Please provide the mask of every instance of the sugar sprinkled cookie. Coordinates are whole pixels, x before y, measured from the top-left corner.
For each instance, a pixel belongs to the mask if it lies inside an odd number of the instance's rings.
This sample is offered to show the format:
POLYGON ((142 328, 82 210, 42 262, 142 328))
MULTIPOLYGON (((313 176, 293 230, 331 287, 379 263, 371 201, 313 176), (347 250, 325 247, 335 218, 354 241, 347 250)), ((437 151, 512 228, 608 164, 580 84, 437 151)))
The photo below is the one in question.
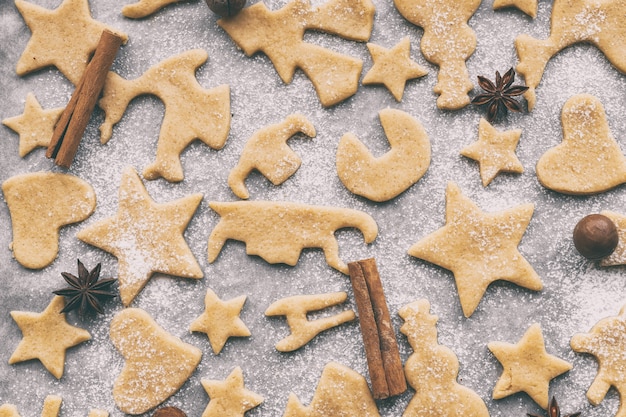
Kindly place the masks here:
POLYGON ((134 415, 143 413, 159 405, 177 391, 191 375, 199 364, 202 354, 201 350, 182 341, 169 333, 157 324, 146 311, 136 308, 126 308, 115 315, 111 321, 109 336, 116 349, 121 353, 125 361, 123 369, 116 379, 113 388, 113 398, 118 408, 125 413, 134 415))
POLYGON ((102 33, 106 29, 121 37, 125 43, 128 38, 125 34, 114 29, 92 18, 89 8, 88 0, 64 0, 56 10, 49 10, 23 0, 15 0, 15 4, 32 33, 31 37, 17 64, 16 73, 21 76, 34 71, 53 65, 74 84, 78 83, 89 61, 90 56, 94 51, 102 33))
POLYGON ((605 111, 603 106, 599 99, 589 94, 581 94, 574 96, 567 100, 562 109, 561 118, 563 133, 563 139, 562 143, 548 150, 537 162, 536 171, 538 180, 544 187, 561 193, 579 195, 588 195, 603 192, 626 182, 626 159, 618 143, 614 138, 609 127, 605 111))
POLYGON ((75 176, 67 174, 47 172, 37 172, 17 175, 10 178, 3 182, 2 188, 11 216, 13 239, 11 246, 15 259, 26 268, 41 269, 52 263, 57 256, 59 249, 59 231, 61 227, 87 219, 94 212, 96 205, 96 195, 90 184, 75 176))
POLYGON ((541 329, 539 324, 534 323, 526 332, 520 341, 516 344, 501 342, 489 342, 488 347, 503 367, 503 371, 493 390, 493 399, 500 399, 518 392, 526 392, 538 405, 547 410, 549 403, 549 384, 552 379, 568 371, 572 368, 571 364, 553 355, 547 353, 541 329))
POLYGON ((210 399, 209 403, 201 417, 243 417, 246 412, 260 405, 264 401, 263 397, 245 388, 243 378, 243 372, 240 367, 236 367, 224 381, 204 379, 200 380, 210 399))
POLYGON ((81 343, 91 339, 89 332, 83 329, 68 324, 65 318, 65 314, 60 312, 66 304, 62 296, 55 296, 43 312, 39 313, 16 311, 11 311, 11 316, 22 332, 23 338, 9 359, 9 365, 33 359, 38 359, 50 373, 58 379, 62 377, 65 365, 66 350, 81 343))
POLYGON ((388 152, 379 157, 375 157, 359 139, 351 133, 345 134, 340 140, 336 156, 337 173, 341 181, 347 189, 356 194, 377 202, 387 201, 399 195, 422 178, 430 165, 431 155, 430 140, 424 128, 417 120, 407 113, 397 109, 384 109, 379 112, 380 120, 391 148, 388 152))
POLYGON ((77 235, 78 239, 111 253, 118 258, 118 281, 120 297, 124 305, 128 306, 156 272, 180 277, 199 279, 203 277, 203 273, 188 245, 183 234, 202 199, 202 194, 196 194, 166 203, 156 203, 149 195, 135 170, 130 167, 124 170, 119 190, 119 208, 116 215, 99 221, 84 228, 77 235))
POLYGON ((446 222, 445 226, 421 239, 410 248, 408 254, 453 271, 463 312, 467 318, 472 315, 490 284, 497 280, 506 280, 528 289, 538 291, 542 289, 542 283, 539 277, 527 260, 522 256, 517 247, 531 219, 534 209, 534 204, 524 204, 504 211, 493 213, 484 213, 467 197, 463 195, 457 184, 449 183, 446 190, 446 222))

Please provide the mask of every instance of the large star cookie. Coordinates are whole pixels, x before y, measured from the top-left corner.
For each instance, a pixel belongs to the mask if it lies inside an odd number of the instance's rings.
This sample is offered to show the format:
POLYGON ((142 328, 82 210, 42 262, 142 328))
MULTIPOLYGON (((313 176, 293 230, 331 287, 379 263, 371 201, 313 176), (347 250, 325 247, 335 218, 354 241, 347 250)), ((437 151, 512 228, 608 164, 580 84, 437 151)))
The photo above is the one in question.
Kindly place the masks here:
POLYGON ((494 387, 493 398, 500 399, 518 392, 525 392, 544 409, 548 409, 549 401, 549 384, 552 379, 570 370, 572 365, 561 359, 546 352, 543 336, 539 324, 533 324, 516 345, 503 342, 492 342, 487 345, 489 349, 503 366, 503 373, 494 387))
POLYGON ((533 204, 526 204, 496 213, 484 213, 468 198, 462 194, 458 186, 449 182, 446 192, 446 222, 445 226, 423 238, 411 247, 408 254, 435 264, 452 271, 454 275, 464 316, 468 317, 472 315, 489 285, 496 280, 509 281, 526 288, 537 291, 542 289, 541 280, 531 266, 519 252, 517 247, 531 219, 534 209, 533 204))
POLYGON ((33 93, 29 93, 26 98, 23 114, 16 116, 4 119, 2 123, 19 134, 19 156, 23 157, 38 147, 47 147, 53 134, 54 127, 64 109, 58 108, 43 110, 33 93))
POLYGON ((555 0, 552 9, 550 35, 546 40, 538 40, 524 34, 517 37, 514 44, 520 61, 516 68, 517 72, 524 76, 526 85, 530 88, 523 95, 527 99, 529 111, 533 109, 536 101, 535 89, 540 83, 545 67, 552 56, 570 45, 577 43, 590 43, 596 46, 620 72, 626 73, 626 26, 624 17, 626 13, 626 0, 579 0, 575 1, 567 0, 555 0))
POLYGON ((367 72, 362 81, 363 85, 376 84, 383 84, 392 94, 398 102, 402 100, 405 87, 406 81, 421 77, 427 74, 428 71, 410 59, 410 41, 409 37, 405 37, 396 45, 391 50, 369 42, 367 46, 372 57, 374 64, 371 69, 367 72))
POLYGON ((626 358, 624 354, 626 350, 626 305, 620 311, 618 316, 604 318, 594 325, 589 333, 579 333, 574 335, 570 342, 571 347, 575 352, 591 354, 596 357, 599 365, 598 373, 587 392, 587 397, 591 404, 599 405, 607 394, 611 386, 615 387, 620 395, 621 401, 616 417, 626 417, 626 403, 623 398, 626 393, 626 358))
POLYGON ((128 36, 92 18, 90 13, 88 0, 65 0, 56 10, 49 10, 22 0, 15 0, 15 4, 32 33, 31 37, 17 64, 16 70, 18 75, 23 75, 48 66, 54 66, 70 80, 74 85, 78 83, 100 39, 101 34, 105 29, 115 33, 126 43, 128 36))
POLYGON ((330 0, 318 7, 312 7, 309 1, 292 0, 279 10, 275 11, 269 10, 262 1, 242 10, 234 17, 217 20, 219 24, 248 57, 262 50, 271 61, 283 82, 288 83, 292 81, 296 68, 300 68, 311 81, 323 106, 332 106, 355 94, 358 88, 362 64, 359 60, 304 41, 304 35, 306 30, 315 30, 328 33, 352 40, 365 41, 369 39, 373 25, 375 8, 371 0, 330 0))
POLYGON ((251 335, 250 331, 239 317, 241 311, 246 300, 246 296, 240 296, 227 301, 222 301, 212 290, 208 289, 205 298, 205 309, 204 313, 193 321, 190 326, 190 331, 195 332, 202 332, 207 334, 213 350, 216 355, 220 353, 229 337, 246 337, 251 335))
POLYGON ((493 10, 498 10, 504 8, 515 7, 529 16, 533 18, 537 17, 538 0, 494 0, 493 5, 493 10))
POLYGON ((118 258, 118 279, 120 298, 127 307, 147 283, 154 273, 159 273, 188 278, 203 278, 203 273, 185 240, 183 233, 202 199, 202 194, 194 194, 181 199, 166 203, 156 203, 150 197, 133 167, 124 171, 119 191, 119 209, 116 215, 93 224, 80 231, 76 236, 81 240, 111 253, 118 258))
POLYGON ((21 330, 24 336, 9 359, 9 365, 33 359, 38 359, 48 371, 58 379, 62 377, 64 370, 66 350, 90 339, 90 334, 86 330, 69 325, 65 318, 65 314, 60 312, 66 304, 62 296, 55 296, 42 313, 12 311, 11 315, 21 330))
POLYGON ((486 120, 481 118, 479 125, 479 136, 478 141, 462 149, 460 153, 464 156, 479 162, 481 180, 485 188, 500 172, 515 173, 523 173, 523 166, 515 154, 515 150, 519 141, 521 133, 520 129, 502 132, 497 130, 486 120))
POLYGON ((243 373, 240 367, 236 367, 224 381, 203 379, 202 378, 201 382, 210 399, 209 403, 201 417, 243 417, 246 412, 259 405, 264 401, 263 397, 245 388, 243 378, 243 373))

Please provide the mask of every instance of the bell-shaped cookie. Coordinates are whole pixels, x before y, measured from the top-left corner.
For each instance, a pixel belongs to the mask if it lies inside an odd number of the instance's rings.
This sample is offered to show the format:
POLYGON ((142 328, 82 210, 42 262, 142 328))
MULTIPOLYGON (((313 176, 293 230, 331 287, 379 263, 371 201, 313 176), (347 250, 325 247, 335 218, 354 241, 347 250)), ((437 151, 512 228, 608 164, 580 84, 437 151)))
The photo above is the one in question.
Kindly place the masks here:
POLYGON ((93 188, 83 180, 77 177, 66 174, 45 172, 18 175, 10 178, 1 185, 12 218, 13 241, 11 245, 15 259, 26 268, 37 269, 43 268, 53 262, 57 255, 59 247, 59 229, 63 226, 85 220, 93 213, 96 205, 96 197, 93 188))
POLYGON ((565 104, 562 110, 562 117, 563 139, 562 143, 546 152, 539 160, 536 167, 537 178, 544 187, 561 193, 577 195, 589 195, 604 192, 626 182, 626 159, 610 131, 604 109, 601 103, 596 97, 586 94, 572 96, 565 104))
POLYGON ((143 310, 136 308, 127 308, 118 313, 111 321, 110 339, 125 359, 125 364, 113 387, 113 398, 119 409, 125 413, 135 415, 144 413, 160 404, 176 392, 191 375, 199 364, 202 354, 200 349, 183 342, 163 329, 143 310))

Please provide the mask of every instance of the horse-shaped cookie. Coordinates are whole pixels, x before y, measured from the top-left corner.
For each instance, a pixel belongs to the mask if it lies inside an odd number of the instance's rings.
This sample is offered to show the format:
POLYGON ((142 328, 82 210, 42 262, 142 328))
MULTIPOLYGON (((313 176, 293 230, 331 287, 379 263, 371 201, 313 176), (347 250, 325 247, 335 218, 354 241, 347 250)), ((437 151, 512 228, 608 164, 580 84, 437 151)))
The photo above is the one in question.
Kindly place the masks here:
POLYGON ((590 43, 596 46, 620 72, 626 73, 626 4, 626 0, 555 0, 552 9, 550 36, 544 40, 538 40, 526 35, 521 35, 516 38, 515 45, 520 62, 517 67, 517 71, 524 76, 526 84, 529 88, 524 95, 528 102, 528 109, 532 110, 536 101, 535 89, 540 82, 547 62, 557 53, 563 49, 575 43, 590 43))
POLYGON ((208 259, 210 263, 214 262, 226 241, 230 239, 246 242, 247 254, 257 255, 270 263, 283 263, 293 266, 298 262, 302 248, 319 248, 323 249, 328 265, 348 275, 348 266, 338 257, 338 243, 334 234, 337 229, 353 227, 362 231, 366 243, 370 243, 376 238, 378 231, 377 225, 372 217, 363 212, 351 209, 319 206, 288 202, 256 201, 240 201, 236 202, 212 202, 208 205, 222 217, 211 233, 208 242, 208 259))

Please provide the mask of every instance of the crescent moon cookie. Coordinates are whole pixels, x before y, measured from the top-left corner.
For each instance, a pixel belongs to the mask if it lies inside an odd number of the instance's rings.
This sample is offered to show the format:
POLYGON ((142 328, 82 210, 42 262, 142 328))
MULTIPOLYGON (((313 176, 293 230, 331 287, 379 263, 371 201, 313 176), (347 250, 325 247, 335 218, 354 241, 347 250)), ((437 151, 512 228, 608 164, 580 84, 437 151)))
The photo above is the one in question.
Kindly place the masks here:
POLYGON ((446 222, 445 226, 421 239, 408 250, 409 255, 422 259, 452 271, 455 279, 462 309, 465 316, 469 317, 473 314, 489 285, 496 280, 505 280, 535 291, 541 290, 543 285, 538 275, 517 248, 530 221, 534 210, 534 204, 525 204, 504 211, 493 213, 484 213, 468 198, 462 194, 458 186, 453 183, 449 183, 446 190, 446 222))

